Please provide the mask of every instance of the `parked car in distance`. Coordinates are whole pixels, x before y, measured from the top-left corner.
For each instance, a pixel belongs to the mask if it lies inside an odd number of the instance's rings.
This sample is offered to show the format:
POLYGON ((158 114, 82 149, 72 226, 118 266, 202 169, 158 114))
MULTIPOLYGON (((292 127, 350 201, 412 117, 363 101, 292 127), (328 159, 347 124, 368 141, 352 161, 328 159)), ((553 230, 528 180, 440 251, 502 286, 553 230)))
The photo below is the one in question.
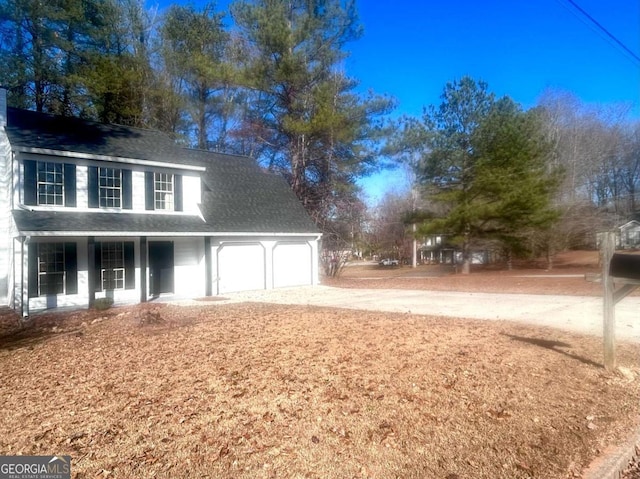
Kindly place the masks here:
POLYGON ((398 266, 399 264, 399 260, 387 258, 386 258, 379 261, 379 265, 386 266, 398 266))

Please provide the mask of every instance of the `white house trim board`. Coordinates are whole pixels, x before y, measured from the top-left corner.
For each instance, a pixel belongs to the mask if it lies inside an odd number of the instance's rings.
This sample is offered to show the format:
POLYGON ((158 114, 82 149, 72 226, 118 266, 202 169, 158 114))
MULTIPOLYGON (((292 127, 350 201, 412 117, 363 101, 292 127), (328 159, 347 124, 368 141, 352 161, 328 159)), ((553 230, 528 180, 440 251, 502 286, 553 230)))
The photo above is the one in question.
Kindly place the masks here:
MULTIPOLYGON (((10 206, 12 199, 12 166, 9 160, 11 157, 10 145, 6 138, 0 135, 0 160, 7 157, 8 161, 0 161, 0 253, 0 304, 6 304, 10 294, 10 280, 12 265, 12 257, 10 254, 11 246, 10 248, 12 234, 13 230, 11 210, 10 206)), ((0 91, 0 103, 2 100, 2 96, 0 91)))
MULTIPOLYGON (((130 209, 132 210, 124 210, 116 208, 108 208, 102 207, 98 208, 76 207, 73 212, 82 213, 100 214, 107 213, 117 213, 123 215, 139 214, 143 212, 147 215, 151 216, 155 215, 162 216, 179 216, 198 217, 202 219, 203 223, 205 222, 201 215, 197 212, 191 211, 183 211, 157 210, 149 211, 130 209)), ((68 213, 69 209, 62 206, 26 206, 20 205, 19 208, 26 211, 31 211, 64 212, 68 213)))
POLYGON ((49 149, 22 147, 14 147, 15 152, 39 155, 45 155, 64 158, 82 159, 91 160, 102 162, 106 161, 116 163, 171 169, 175 169, 199 172, 207 171, 205 167, 185 164, 156 161, 132 158, 126 158, 113 156, 101 155, 49 149))
MULTIPOLYGON (((146 236, 150 237, 167 236, 167 232, 159 232, 137 231, 132 232, 114 231, 34 231, 22 230, 21 233, 27 236, 42 237, 65 237, 98 235, 103 236, 118 236, 135 237, 146 236)), ((215 237, 223 241, 236 240, 240 238, 246 237, 258 240, 265 237, 276 237, 307 238, 311 241, 318 241, 321 236, 312 236, 302 233, 298 234, 292 233, 274 233, 270 234, 260 233, 227 233, 205 232, 171 232, 170 236, 180 237, 191 236, 202 236, 215 237)))

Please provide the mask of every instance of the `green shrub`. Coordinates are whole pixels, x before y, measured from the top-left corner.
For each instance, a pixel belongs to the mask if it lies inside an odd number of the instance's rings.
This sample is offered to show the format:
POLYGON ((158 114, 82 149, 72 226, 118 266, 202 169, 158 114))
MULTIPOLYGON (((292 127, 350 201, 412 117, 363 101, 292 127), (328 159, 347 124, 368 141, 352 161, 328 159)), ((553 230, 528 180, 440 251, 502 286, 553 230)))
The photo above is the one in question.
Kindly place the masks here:
POLYGON ((108 309, 112 306, 114 302, 113 298, 105 297, 103 298, 99 298, 95 300, 94 305, 95 309, 100 310, 104 310, 108 309))

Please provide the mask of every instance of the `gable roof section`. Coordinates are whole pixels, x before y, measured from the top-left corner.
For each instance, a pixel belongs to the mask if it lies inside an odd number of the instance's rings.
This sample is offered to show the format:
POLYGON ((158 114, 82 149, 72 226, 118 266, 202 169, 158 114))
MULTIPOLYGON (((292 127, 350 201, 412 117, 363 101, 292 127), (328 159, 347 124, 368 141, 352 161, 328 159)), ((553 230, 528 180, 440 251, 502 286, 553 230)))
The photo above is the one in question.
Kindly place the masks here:
POLYGON ((267 172, 259 167, 254 160, 244 157, 225 155, 209 152, 198 152, 191 150, 196 154, 202 155, 202 159, 208 158, 206 171, 203 177, 204 182, 202 212, 203 216, 208 223, 212 224, 217 231, 232 232, 259 232, 263 231, 297 233, 319 233, 317 228, 283 178, 275 174, 267 172))
POLYGON ((640 222, 639 222, 636 220, 632 220, 618 227, 621 231, 627 230, 632 228, 636 228, 640 226, 640 222))
POLYGON ((115 125, 107 125, 75 118, 61 117, 29 111, 9 108, 6 132, 12 148, 18 147, 165 162, 204 167, 201 217, 195 215, 96 211, 55 211, 19 209, 12 212, 18 229, 29 234, 67 234, 76 233, 115 234, 119 232, 132 234, 191 233, 247 233, 320 234, 317 228, 283 178, 264 171, 252 158, 178 147, 167 135, 160 132, 115 125))

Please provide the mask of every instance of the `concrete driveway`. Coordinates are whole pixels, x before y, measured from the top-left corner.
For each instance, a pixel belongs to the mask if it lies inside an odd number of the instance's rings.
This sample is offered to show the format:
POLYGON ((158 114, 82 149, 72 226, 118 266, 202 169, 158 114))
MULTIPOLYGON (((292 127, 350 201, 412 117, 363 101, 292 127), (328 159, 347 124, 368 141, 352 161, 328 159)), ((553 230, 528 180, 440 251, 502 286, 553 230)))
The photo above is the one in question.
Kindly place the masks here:
MULTIPOLYGON (((569 331, 602 336, 602 299, 597 297, 541 295, 450 292, 425 291, 421 290, 347 289, 324 286, 289 288, 227 294, 228 302, 252 301, 285 304, 307 305, 429 315, 490 320, 506 320, 558 328, 569 331)), ((640 342, 640 297, 627 297, 616 306, 616 339, 640 342)))

